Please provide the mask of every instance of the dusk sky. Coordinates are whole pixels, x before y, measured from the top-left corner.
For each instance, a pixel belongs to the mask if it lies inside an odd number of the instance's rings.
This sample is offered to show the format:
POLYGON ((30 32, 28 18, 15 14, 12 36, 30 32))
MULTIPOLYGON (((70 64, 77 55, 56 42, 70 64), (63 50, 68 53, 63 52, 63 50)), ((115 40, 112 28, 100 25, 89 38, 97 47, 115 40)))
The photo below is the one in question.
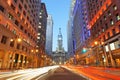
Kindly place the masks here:
POLYGON ((69 17, 70 4, 71 0, 42 0, 42 3, 43 1, 46 5, 47 10, 48 14, 52 15, 53 19, 53 24, 54 22, 53 29, 53 51, 55 51, 57 46, 57 36, 59 32, 59 28, 61 28, 61 30, 63 37, 63 46, 65 49, 66 51, 67 49, 67 25, 69 17))

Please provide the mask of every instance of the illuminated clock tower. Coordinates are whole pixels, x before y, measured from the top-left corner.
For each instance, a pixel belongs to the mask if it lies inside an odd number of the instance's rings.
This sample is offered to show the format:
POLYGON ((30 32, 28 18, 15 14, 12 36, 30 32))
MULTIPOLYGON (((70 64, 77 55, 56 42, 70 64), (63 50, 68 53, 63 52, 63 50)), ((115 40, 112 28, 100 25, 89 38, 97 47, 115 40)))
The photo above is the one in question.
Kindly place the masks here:
POLYGON ((59 28, 58 41, 58 49, 59 51, 63 50, 62 44, 63 40, 61 32, 61 28, 59 28))
POLYGON ((59 28, 58 40, 56 41, 58 42, 56 50, 53 54, 53 60, 55 63, 56 64, 64 64, 66 60, 66 53, 63 46, 63 39, 61 31, 61 28, 59 28))

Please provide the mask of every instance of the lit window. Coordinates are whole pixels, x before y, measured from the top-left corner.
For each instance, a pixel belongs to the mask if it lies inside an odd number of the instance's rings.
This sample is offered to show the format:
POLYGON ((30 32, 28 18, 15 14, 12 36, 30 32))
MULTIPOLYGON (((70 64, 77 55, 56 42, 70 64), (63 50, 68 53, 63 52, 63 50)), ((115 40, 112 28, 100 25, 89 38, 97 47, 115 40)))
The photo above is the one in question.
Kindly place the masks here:
POLYGON ((111 18, 110 23, 112 25, 114 25, 114 22, 111 18))
POLYGON ((107 44, 105 47, 106 52, 108 52, 109 51, 108 46, 107 44))
POLYGON ((115 46, 114 43, 111 43, 110 45, 110 49, 113 50, 115 50, 115 46))
POLYGON ((102 29, 102 32, 104 32, 104 29, 102 29))
POLYGON ((38 26, 38 28, 41 28, 41 26, 38 26))
POLYGON ((104 20, 106 20, 106 16, 104 16, 104 20))
POLYGON ((117 10, 117 6, 115 4, 113 7, 114 10, 117 10))
POLYGON ((38 23, 41 25, 41 22, 38 23))
POLYGON ((120 17, 118 13, 116 16, 117 21, 118 20, 120 20, 120 17))
POLYGON ((111 16, 111 12, 109 11, 108 10, 108 15, 111 16))
POLYGON ((8 16, 10 20, 11 19, 12 21, 13 17, 9 12, 8 16))
POLYGON ((37 34, 40 35, 40 33, 37 34))
POLYGON ((39 18, 42 18, 42 16, 39 16, 39 18))
POLYGON ((4 8, 0 5, 0 11, 4 12, 4 8))
POLYGON ((37 39, 40 39, 40 37, 37 37, 37 39))

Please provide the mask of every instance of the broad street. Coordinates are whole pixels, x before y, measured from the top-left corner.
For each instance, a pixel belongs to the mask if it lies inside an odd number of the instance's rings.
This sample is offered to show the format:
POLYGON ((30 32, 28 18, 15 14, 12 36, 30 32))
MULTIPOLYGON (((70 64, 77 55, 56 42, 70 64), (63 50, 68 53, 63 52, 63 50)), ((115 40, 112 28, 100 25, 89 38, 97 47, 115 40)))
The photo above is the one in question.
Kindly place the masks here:
POLYGON ((69 65, 69 66, 62 65, 59 65, 55 66, 51 66, 39 68, 31 69, 18 70, 12 71, 8 71, 0 72, 0 80, 120 80, 120 69, 112 68, 95 67, 85 66, 73 66, 69 65))

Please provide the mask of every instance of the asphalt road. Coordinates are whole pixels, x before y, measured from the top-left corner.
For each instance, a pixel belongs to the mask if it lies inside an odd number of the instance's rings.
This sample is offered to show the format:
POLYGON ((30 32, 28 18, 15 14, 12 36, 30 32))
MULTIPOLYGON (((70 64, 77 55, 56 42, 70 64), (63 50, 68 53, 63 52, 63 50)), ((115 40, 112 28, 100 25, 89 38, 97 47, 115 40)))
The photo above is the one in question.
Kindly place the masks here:
MULTIPOLYGON (((58 68, 52 72, 48 72, 49 76, 48 75, 47 79, 44 80, 88 80, 83 77, 77 74, 73 73, 73 72, 66 69, 62 67, 60 67, 58 68)), ((41 80, 40 78, 39 80, 41 80)))

